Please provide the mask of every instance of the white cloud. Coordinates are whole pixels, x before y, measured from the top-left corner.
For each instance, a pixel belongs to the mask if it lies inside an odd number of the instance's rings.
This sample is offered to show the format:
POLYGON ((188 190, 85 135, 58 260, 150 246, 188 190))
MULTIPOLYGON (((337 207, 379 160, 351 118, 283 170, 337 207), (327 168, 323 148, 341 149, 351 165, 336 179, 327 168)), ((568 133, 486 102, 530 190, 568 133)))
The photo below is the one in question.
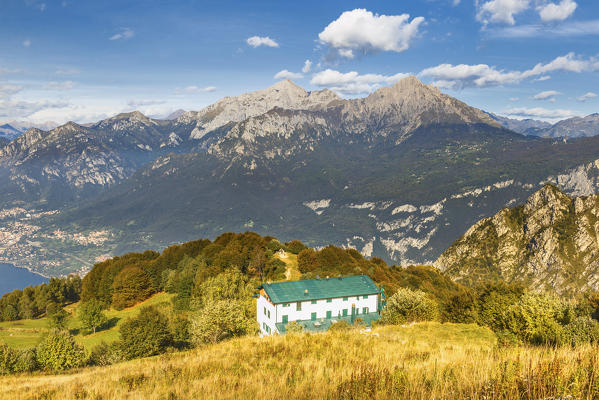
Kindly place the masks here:
POLYGON ((577 3, 572 0, 561 0, 560 4, 551 3, 538 7, 537 9, 541 18, 545 22, 558 21, 562 21, 568 18, 573 14, 577 7, 577 3))
POLYGON ((545 81, 551 79, 551 76, 546 75, 535 79, 535 81, 545 81))
POLYGON ((31 40, 27 39, 22 42, 22 43, 24 47, 30 47, 31 45, 31 40))
POLYGON ((598 97, 596 96, 598 95, 592 92, 587 92, 587 93, 577 98, 578 101, 585 102, 585 101, 590 99, 598 97))
POLYGON ((131 28, 125 27, 126 28, 121 28, 121 31, 109 37, 109 40, 129 39, 133 37, 135 33, 131 28))
POLYGON ((529 70, 521 71, 507 71, 495 69, 496 67, 485 64, 472 65, 462 64, 458 65, 444 64, 422 70, 419 75, 433 78, 435 85, 442 88, 455 89, 459 89, 467 87, 485 87, 519 83, 521 81, 525 79, 547 74, 554 71, 565 71, 577 73, 596 70, 599 66, 594 59, 585 60, 578 57, 573 53, 568 53, 567 55, 558 57, 546 64, 539 63, 529 70))
POLYGON ((204 87, 192 86, 194 85, 186 87, 182 90, 187 93, 193 93, 191 94, 198 93, 212 92, 216 91, 216 87, 212 86, 204 87))
POLYGON ((74 68, 58 68, 55 73, 57 75, 76 75, 80 73, 80 72, 78 69, 74 68))
POLYGON ((6 84, 0 84, 0 98, 7 98, 17 93, 23 89, 23 87, 18 85, 6 84))
POLYGON ((16 100, 4 100, 0 102, 0 118, 14 119, 17 118, 27 117, 39 111, 47 109, 58 108, 63 108, 69 106, 69 103, 62 101, 41 101, 31 102, 16 100))
POLYGON ((410 74, 399 73, 394 75, 389 76, 377 74, 367 74, 361 75, 354 71, 343 73, 335 70, 327 69, 314 75, 310 83, 320 87, 326 87, 344 94, 357 94, 370 92, 383 85, 388 85, 393 84, 410 75, 410 74))
POLYGON ((543 120, 551 122, 567 118, 570 118, 579 115, 579 113, 571 110, 557 109, 552 110, 539 107, 533 108, 512 108, 504 111, 503 114, 510 116, 524 118, 530 118, 543 120))
POLYGON ((549 90, 551 91, 544 91, 539 93, 534 96, 533 97, 534 100, 545 100, 552 99, 556 96, 562 93, 559 92, 554 90, 549 90))
POLYGON ((302 68, 302 73, 309 73, 311 69, 312 65, 312 62, 308 59, 304 62, 304 66, 302 68))
POLYGON ((76 84, 72 81, 64 81, 62 82, 53 81, 46 83, 43 88, 49 90, 60 90, 58 91, 68 90, 72 89, 75 85, 76 84))
POLYGON ((487 34, 493 37, 500 38, 543 37, 541 38, 560 37, 571 37, 593 35, 599 35, 599 20, 590 20, 586 21, 574 21, 557 24, 544 24, 524 25, 487 30, 487 34))
POLYGON ((23 72, 22 70, 18 69, 12 69, 8 68, 0 67, 0 75, 9 74, 15 74, 23 72))
POLYGON ((424 17, 417 17, 409 21, 410 16, 406 14, 388 16, 375 14, 365 9, 355 9, 342 13, 338 19, 330 23, 319 35, 320 41, 336 51, 339 56, 350 59, 355 57, 356 53, 363 54, 380 51, 387 51, 402 52, 410 48, 410 41, 419 34, 419 27, 424 21, 424 17))
POLYGON ((278 72, 278 73, 274 75, 274 79, 291 79, 289 80, 296 79, 300 79, 304 76, 300 73, 291 72, 285 69, 278 72))
POLYGON ((517 97, 514 97, 507 99, 511 102, 515 102, 519 100, 519 98, 517 97))
POLYGON ((279 44, 274 40, 269 37, 252 36, 246 40, 247 44, 255 48, 260 46, 275 47, 279 47, 279 44))
POLYGON ((515 23, 514 15, 518 14, 528 9, 530 5, 530 0, 491 0, 485 2, 478 8, 477 19, 484 24, 493 23, 506 23, 512 25, 516 24, 515 23))
POLYGON ((128 100, 127 102, 127 106, 134 108, 149 106, 154 105, 163 104, 166 102, 163 100, 128 100))

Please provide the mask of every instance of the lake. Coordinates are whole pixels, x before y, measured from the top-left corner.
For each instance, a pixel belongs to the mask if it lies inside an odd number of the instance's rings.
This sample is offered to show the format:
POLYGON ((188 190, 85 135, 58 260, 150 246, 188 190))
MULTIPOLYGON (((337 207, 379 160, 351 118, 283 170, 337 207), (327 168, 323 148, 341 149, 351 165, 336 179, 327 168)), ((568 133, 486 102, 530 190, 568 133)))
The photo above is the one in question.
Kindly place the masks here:
POLYGON ((22 289, 31 285, 36 285, 47 282, 48 279, 40 275, 33 273, 26 269, 22 268, 18 268, 10 264, 0 263, 0 296, 16 289, 22 289))

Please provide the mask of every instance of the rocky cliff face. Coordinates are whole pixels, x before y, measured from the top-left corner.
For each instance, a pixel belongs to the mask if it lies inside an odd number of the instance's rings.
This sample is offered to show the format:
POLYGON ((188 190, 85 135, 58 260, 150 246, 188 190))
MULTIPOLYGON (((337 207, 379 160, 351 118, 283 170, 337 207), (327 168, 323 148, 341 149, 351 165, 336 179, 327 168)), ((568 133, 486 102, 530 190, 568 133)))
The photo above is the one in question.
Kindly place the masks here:
POLYGON ((446 271, 458 281, 468 284, 475 284, 484 280, 504 280, 510 282, 522 282, 534 289, 540 290, 549 289, 562 293, 570 293, 590 289, 599 290, 599 195, 593 195, 571 198, 552 185, 547 185, 529 197, 525 204, 511 209, 505 208, 492 217, 483 219, 474 225, 438 258, 434 265, 446 271))

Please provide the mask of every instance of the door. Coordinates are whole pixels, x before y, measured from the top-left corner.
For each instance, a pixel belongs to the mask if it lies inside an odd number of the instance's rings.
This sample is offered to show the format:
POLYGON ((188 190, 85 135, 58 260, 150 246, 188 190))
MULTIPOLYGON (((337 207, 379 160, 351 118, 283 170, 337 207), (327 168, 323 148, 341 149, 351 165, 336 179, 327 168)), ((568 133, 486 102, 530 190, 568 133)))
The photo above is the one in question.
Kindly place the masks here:
POLYGON ((311 321, 315 321, 317 317, 317 313, 316 312, 312 312, 311 315, 311 321))
POLYGON ((331 319, 332 317, 332 311, 326 311, 326 317, 327 319, 331 319))
POLYGON ((343 309, 342 312, 342 316, 345 317, 348 315, 348 311, 347 309, 343 309))
POLYGON ((288 315, 283 315, 282 318, 282 322, 283 324, 287 324, 288 322, 288 315))

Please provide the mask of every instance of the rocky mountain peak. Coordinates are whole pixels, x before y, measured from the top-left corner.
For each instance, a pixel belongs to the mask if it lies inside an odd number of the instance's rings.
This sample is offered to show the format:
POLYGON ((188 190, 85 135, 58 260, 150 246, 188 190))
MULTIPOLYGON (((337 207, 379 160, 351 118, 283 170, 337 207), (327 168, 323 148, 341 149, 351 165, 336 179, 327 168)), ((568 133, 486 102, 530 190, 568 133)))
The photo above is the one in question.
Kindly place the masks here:
POLYGON ((530 196, 523 205, 510 209, 504 209, 491 218, 486 218, 478 222, 444 252, 435 263, 438 267, 443 268, 458 281, 476 284, 478 279, 500 279, 510 282, 521 282, 536 290, 554 290, 560 293, 570 293, 590 289, 595 290, 599 289, 599 209, 599 196, 595 195, 584 197, 571 198, 552 185, 547 185, 530 196))

